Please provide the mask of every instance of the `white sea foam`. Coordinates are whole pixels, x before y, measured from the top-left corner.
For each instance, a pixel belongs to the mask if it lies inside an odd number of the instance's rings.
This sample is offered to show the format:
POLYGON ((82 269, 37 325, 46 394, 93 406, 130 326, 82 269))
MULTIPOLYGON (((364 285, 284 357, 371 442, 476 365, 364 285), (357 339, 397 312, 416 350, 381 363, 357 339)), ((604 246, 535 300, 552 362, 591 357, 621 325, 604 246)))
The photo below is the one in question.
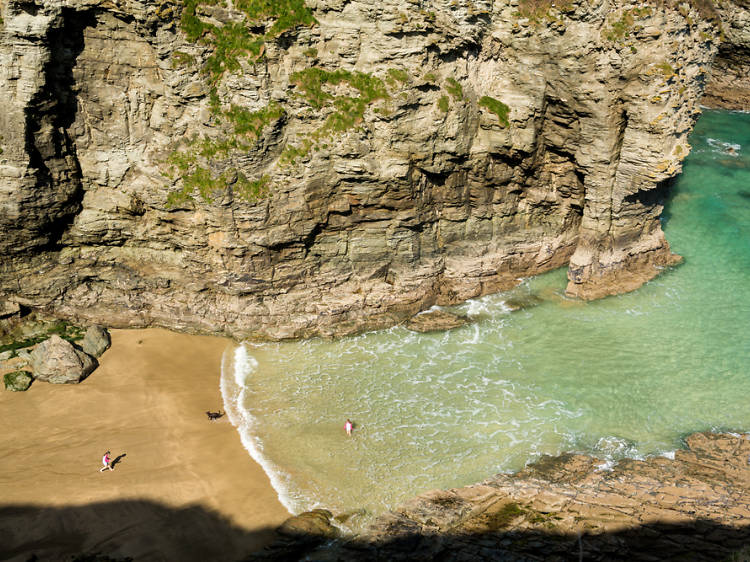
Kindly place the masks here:
POLYGON ((740 144, 727 142, 716 139, 710 138, 706 139, 709 146, 717 151, 724 153, 731 156, 738 156, 739 151, 743 148, 740 144))
POLYGON ((676 451, 664 451, 666 452, 662 452, 661 456, 671 460, 674 460, 676 451))
POLYGON ((258 368, 258 361, 249 354, 245 344, 240 344, 229 356, 230 350, 225 351, 222 363, 220 386, 225 411, 230 421, 238 430, 243 445, 254 460, 263 468, 279 498, 281 504, 291 513, 295 513, 298 506, 293 500, 286 482, 290 478, 284 472, 264 455, 262 441, 252 432, 257 422, 248 409, 243 406, 246 398, 248 377, 258 368))

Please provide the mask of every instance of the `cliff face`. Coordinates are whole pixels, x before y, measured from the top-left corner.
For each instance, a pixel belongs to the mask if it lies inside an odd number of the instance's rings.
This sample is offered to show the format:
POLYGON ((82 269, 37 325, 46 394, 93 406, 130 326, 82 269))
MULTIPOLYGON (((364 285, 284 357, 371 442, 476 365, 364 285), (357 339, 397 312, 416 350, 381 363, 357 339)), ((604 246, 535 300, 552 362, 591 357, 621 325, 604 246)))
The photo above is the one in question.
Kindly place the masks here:
POLYGON ((710 79, 707 85, 705 95, 701 102, 707 106, 728 109, 750 111, 750 0, 739 0, 734 3, 719 3, 717 8, 722 22, 723 39, 713 65, 710 79))
POLYGON ((718 46, 718 27, 689 7, 642 6, 623 2, 504 3, 482 0, 381 1, 329 0, 279 2, 275 13, 229 10, 222 2, 121 0, 5 0, 0 2, 0 100, 0 149, 0 298, 76 320, 117 326, 160 325, 177 329, 275 338, 340 334, 396 323, 434 304, 449 304, 508 287, 518 279, 570 263, 568 294, 588 299, 634 289, 674 261, 659 224, 664 183, 679 172, 709 66, 718 46))

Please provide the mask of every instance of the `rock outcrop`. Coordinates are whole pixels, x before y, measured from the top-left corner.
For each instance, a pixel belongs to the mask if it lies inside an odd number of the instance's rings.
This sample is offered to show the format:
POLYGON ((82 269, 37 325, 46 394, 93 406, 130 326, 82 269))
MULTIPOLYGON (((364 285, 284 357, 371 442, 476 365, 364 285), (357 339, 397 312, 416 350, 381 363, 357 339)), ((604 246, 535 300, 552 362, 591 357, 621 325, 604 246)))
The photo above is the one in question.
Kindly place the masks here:
MULTIPOLYGON (((686 438, 687 449, 676 451, 674 459, 659 457, 642 460, 622 460, 611 470, 599 459, 573 454, 544 458, 515 475, 501 474, 475 485, 446 491, 436 490, 421 495, 377 520, 373 527, 360 536, 333 547, 298 553, 299 559, 326 560, 580 560, 725 560, 750 545, 750 440, 747 435, 698 433, 686 438)), ((279 542, 278 550, 271 549, 265 557, 281 556, 288 544, 279 542)))
POLYGON ((468 317, 438 309, 423 312, 410 319, 405 325, 408 329, 419 332, 442 331, 453 329, 465 325, 470 321, 468 317))
POLYGON ((72 384, 79 383, 99 366, 96 360, 85 352, 77 349, 69 342, 54 334, 48 339, 37 345, 31 353, 31 365, 34 378, 46 382, 57 384, 72 384))
POLYGON ((750 111, 750 2, 745 1, 728 4, 720 3, 716 7, 721 16, 722 26, 724 36, 710 74, 710 79, 706 87, 706 91, 701 103, 710 107, 737 110, 750 111))
POLYGON ((518 279, 570 263, 568 293, 585 299, 634 289, 675 261, 658 223, 666 182, 679 172, 708 70, 718 46, 719 26, 689 4, 564 1, 429 0, 405 5, 401 1, 317 0, 270 3, 266 11, 244 13, 221 2, 161 0, 4 0, 0 5, 0 96, 6 102, 0 117, 0 299, 76 321, 118 327, 160 325, 174 329, 273 338, 344 334, 394 324, 436 304, 447 305, 512 286, 518 279))
POLYGON ((15 392, 27 391, 33 380, 31 374, 25 371, 14 371, 3 375, 3 380, 6 391, 7 390, 15 392))

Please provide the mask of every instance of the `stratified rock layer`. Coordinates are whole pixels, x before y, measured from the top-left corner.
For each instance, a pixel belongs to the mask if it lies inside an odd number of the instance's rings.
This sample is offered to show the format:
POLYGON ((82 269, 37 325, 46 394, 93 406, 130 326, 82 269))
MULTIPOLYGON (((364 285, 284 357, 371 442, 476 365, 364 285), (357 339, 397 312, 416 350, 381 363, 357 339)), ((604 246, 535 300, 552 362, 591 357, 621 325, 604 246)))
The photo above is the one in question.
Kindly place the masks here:
POLYGON ((581 455, 567 455, 545 458, 517 474, 499 475, 473 486, 445 491, 436 490, 421 495, 378 520, 368 532, 346 544, 305 554, 313 560, 577 560, 639 560, 723 560, 750 544, 750 441, 746 435, 697 433, 687 438, 687 449, 677 451, 673 460, 664 457, 622 461, 610 471, 601 460, 581 455))
POLYGON ((750 2, 742 0, 731 4, 718 3, 718 9, 721 15, 724 37, 711 71, 710 80, 707 85, 705 95, 700 102, 710 107, 737 110, 750 111, 750 2))
MULTIPOLYGON (((634 289, 675 261, 658 223, 665 182, 679 172, 706 74, 717 47, 718 27, 687 6, 642 6, 623 1, 563 3, 529 20, 514 2, 431 0, 416 6, 399 1, 317 0, 308 2, 317 23, 290 29, 267 41, 258 56, 239 58, 238 68, 217 78, 213 110, 210 79, 203 71, 212 47, 189 41, 179 27, 182 2, 136 0, 6 0, 0 3, 0 96, 5 102, 0 117, 0 302, 18 303, 80 322, 120 326, 160 325, 175 329, 274 338, 344 334, 398 323, 435 304, 448 304, 509 287, 520 278, 570 263, 568 294, 588 299, 634 289), (191 139, 221 140, 228 127, 219 117, 234 109, 269 113, 251 144, 206 164, 204 184, 222 177, 223 189, 180 199, 191 186, 167 164, 175 149, 191 157, 201 152, 191 139), (355 107, 364 94, 347 81, 323 84, 315 101, 297 73, 312 68, 321 73, 357 72, 383 87, 361 115, 329 125, 336 108, 355 107), (248 200, 239 196, 243 184, 258 192, 248 200)), ((198 17, 219 27, 242 21, 240 13, 220 5, 200 7, 198 17)), ((269 30, 274 21, 260 20, 252 29, 269 30)))

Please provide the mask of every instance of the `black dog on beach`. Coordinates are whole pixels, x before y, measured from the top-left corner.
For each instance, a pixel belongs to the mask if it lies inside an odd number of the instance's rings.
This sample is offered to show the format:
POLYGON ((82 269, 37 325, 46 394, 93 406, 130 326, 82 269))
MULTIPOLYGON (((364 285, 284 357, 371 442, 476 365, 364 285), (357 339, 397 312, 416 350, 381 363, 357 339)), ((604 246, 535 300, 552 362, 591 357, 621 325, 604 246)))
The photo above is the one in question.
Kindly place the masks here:
POLYGON ((205 413, 210 421, 214 421, 220 418, 225 414, 220 411, 215 412, 207 411, 205 413))

